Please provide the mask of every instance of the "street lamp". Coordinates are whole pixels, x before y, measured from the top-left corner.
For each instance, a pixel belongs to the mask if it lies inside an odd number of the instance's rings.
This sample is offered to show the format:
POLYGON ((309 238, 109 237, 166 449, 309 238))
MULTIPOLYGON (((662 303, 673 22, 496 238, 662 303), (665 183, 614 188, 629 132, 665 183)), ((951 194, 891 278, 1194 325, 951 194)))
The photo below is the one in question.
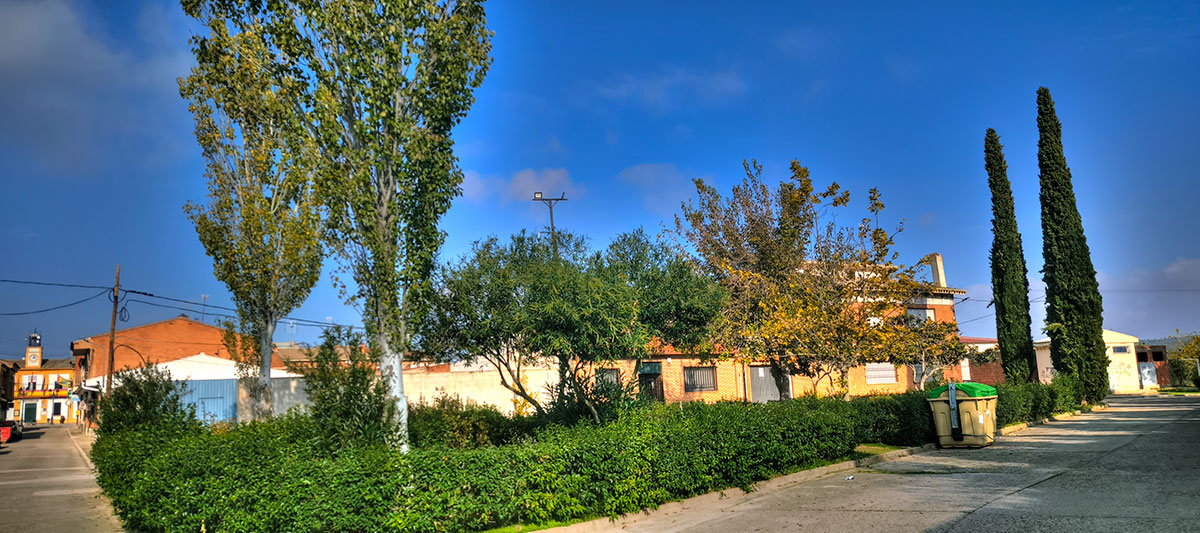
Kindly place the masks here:
POLYGON ((546 198, 541 191, 535 191, 532 201, 538 201, 546 204, 549 209, 550 221, 550 227, 552 239, 552 243, 556 259, 558 258, 558 250, 556 232, 554 223, 553 208, 555 203, 561 201, 566 201, 565 193, 560 194, 560 198, 546 198))

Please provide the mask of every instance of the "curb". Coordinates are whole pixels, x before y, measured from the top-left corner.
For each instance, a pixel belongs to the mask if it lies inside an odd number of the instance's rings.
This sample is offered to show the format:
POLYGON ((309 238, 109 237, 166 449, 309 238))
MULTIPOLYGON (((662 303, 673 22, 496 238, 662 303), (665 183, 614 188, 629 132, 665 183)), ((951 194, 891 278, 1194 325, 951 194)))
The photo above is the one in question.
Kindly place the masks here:
POLYGON ((75 435, 68 430, 68 436, 72 443, 79 453, 84 460, 89 470, 93 472, 95 471, 95 468, 91 461, 89 456, 82 449, 76 440, 75 435))
MULTIPOLYGON (((1033 427, 1055 422, 1061 421, 1081 415, 1083 412, 1079 410, 1056 414, 1046 419, 1034 420, 1023 423, 1014 424, 1000 428, 999 432, 1002 437, 1011 434, 1033 427)), ((1104 405, 1097 405, 1092 407, 1091 411, 1100 411, 1108 408, 1104 405)))
POLYGON ((578 533, 619 529, 647 518, 669 516, 683 513, 696 508, 726 508, 742 503, 755 497, 763 491, 777 489, 806 482, 840 472, 894 460, 936 449, 936 444, 928 444, 921 446, 907 448, 793 473, 762 481, 754 485, 753 493, 734 488, 704 494, 662 504, 656 509, 646 509, 634 514, 623 515, 614 520, 604 517, 574 524, 542 530, 566 533, 578 533))

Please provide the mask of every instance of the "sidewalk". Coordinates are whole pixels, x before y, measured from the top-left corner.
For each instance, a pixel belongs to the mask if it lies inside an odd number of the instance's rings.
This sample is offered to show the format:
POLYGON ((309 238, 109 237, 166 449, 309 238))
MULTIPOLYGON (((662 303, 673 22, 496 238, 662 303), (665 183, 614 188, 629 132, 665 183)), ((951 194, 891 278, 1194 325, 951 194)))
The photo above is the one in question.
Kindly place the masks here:
POLYGON ((783 486, 765 482, 749 495, 735 489, 694 498, 612 522, 604 519, 567 526, 564 531, 616 531, 662 533, 677 531, 727 533, 734 531, 857 531, 873 533, 900 531, 962 531, 974 533, 998 531, 1199 531, 1200 523, 1200 447, 1200 397, 1116 397, 1109 397, 1110 408, 1040 425, 1006 436, 989 448, 937 450, 783 486))
POLYGON ((83 435, 72 436, 73 426, 41 425, 27 428, 22 439, 10 442, 0 450, 0 508, 4 509, 4 529, 17 528, 25 523, 38 530, 118 532, 123 530, 108 501, 100 492, 86 452, 91 446, 91 438, 83 435))

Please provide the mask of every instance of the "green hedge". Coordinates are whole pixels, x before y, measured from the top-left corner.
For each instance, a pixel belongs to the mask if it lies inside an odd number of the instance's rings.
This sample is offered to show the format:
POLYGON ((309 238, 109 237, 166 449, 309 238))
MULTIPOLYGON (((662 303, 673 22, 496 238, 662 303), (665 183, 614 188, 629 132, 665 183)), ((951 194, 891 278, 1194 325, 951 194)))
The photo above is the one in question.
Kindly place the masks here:
POLYGON ((1061 375, 1056 377, 1051 384, 1035 383, 1011 384, 1002 384, 997 386, 997 423, 998 427, 1048 418, 1054 414, 1071 411, 1080 408, 1076 395, 1076 383, 1070 376, 1061 375))
POLYGON ((863 442, 876 442, 900 446, 917 446, 934 441, 936 437, 931 411, 924 391, 910 391, 902 394, 872 396, 853 398, 850 403, 856 409, 858 417, 858 441, 863 442))
POLYGON ((243 424, 227 431, 160 432, 143 427, 101 437, 92 451, 100 483, 129 528, 144 531, 368 531, 373 530, 434 531, 480 530, 511 523, 532 523, 635 512, 670 500, 729 487, 743 487, 778 474, 850 455, 856 445, 856 416, 840 399, 744 405, 740 403, 661 405, 631 411, 610 425, 546 429, 530 443, 462 450, 432 444, 403 455, 381 446, 347 450, 335 455, 322 454, 314 443, 318 428, 305 416, 292 415, 268 422, 243 424))

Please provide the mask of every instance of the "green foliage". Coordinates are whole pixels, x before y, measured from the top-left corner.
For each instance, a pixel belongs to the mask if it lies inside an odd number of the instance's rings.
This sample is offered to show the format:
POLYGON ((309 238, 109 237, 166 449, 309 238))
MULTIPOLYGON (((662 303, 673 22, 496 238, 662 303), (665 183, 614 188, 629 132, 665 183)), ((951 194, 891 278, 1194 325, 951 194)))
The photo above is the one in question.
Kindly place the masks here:
POLYGON ((1027 272, 1020 233, 1018 229, 1010 181, 1007 176, 1007 167, 999 137, 990 127, 985 136, 984 151, 985 167, 992 196, 992 230, 994 235, 990 259, 999 351, 1007 383, 1027 382, 1036 377, 1036 357, 1032 341, 1027 272))
POLYGON ((491 405, 481 405, 457 396, 439 395, 431 404, 415 404, 410 412, 409 429, 410 442, 413 446, 426 447, 438 445, 463 449, 510 444, 532 434, 535 422, 532 417, 522 416, 507 417, 491 405))
POLYGON ((718 317, 725 298, 724 290, 709 276, 703 273, 689 258, 673 249, 664 241, 651 238, 640 228, 634 231, 618 235, 604 252, 592 258, 597 273, 610 282, 628 284, 633 290, 638 306, 638 318, 653 339, 681 350, 705 352, 711 349, 712 329, 718 317))
POLYGON ((851 196, 835 182, 822 191, 815 189, 808 168, 793 160, 790 176, 775 185, 764 178, 757 161, 746 161, 744 178, 727 196, 700 180, 695 180, 698 200, 684 205, 682 215, 676 218, 676 232, 692 246, 704 271, 718 282, 728 296, 715 335, 722 348, 736 351, 740 358, 769 363, 780 390, 786 391, 788 374, 801 374, 818 380, 840 374, 863 362, 890 360, 895 355, 892 335, 897 325, 892 321, 879 321, 920 290, 915 267, 900 265, 893 249, 895 235, 878 224, 884 205, 877 189, 868 191, 868 207, 857 226, 838 224, 839 213, 846 210, 851 196))
POLYGON ((117 371, 114 378, 115 386, 108 397, 101 397, 98 406, 98 435, 108 435, 145 426, 165 427, 175 429, 197 426, 195 407, 182 401, 187 389, 186 382, 174 382, 169 371, 152 365, 139 368, 117 371))
POLYGON ((294 413, 277 419, 240 425, 228 431, 164 432, 145 427, 101 437, 93 450, 100 482, 128 528, 143 531, 207 530, 212 531, 473 531, 514 523, 533 523, 636 512, 674 499, 730 487, 750 488, 757 480, 848 456, 856 444, 856 412, 844 400, 803 399, 764 405, 742 403, 654 405, 628 411, 609 425, 547 428, 534 442, 459 450, 438 446, 417 448, 405 455, 381 446, 354 446, 333 455, 323 452, 312 437, 323 427, 310 417, 294 413))
POLYGON ((878 442, 892 445, 915 446, 934 441, 936 437, 931 410, 928 403, 926 393, 922 391, 910 391, 902 394, 869 396, 853 398, 849 403, 856 411, 858 418, 858 426, 857 440, 861 442, 878 442))
POLYGON ((1076 379, 1071 376, 1059 375, 1049 384, 1033 382, 997 385, 998 400, 997 405, 997 423, 999 427, 1025 422, 1045 419, 1055 414, 1072 411, 1079 408, 1077 392, 1078 388, 1076 379))
POLYGON ((322 450, 335 451, 352 446, 396 443, 398 433, 395 406, 390 400, 388 388, 377 373, 379 350, 365 346, 362 334, 336 327, 324 330, 322 344, 310 354, 312 365, 292 368, 305 376, 305 388, 311 403, 309 411, 313 420, 321 430, 314 435, 322 450))
POLYGON ((1102 301, 1090 252, 1076 204, 1071 175, 1063 150, 1060 124, 1048 89, 1041 87, 1037 92, 1039 141, 1038 150, 1044 265, 1043 274, 1046 285, 1047 331, 1051 339, 1050 354, 1055 370, 1076 377, 1080 399, 1094 404, 1103 400, 1108 394, 1108 362, 1103 336, 1102 301))
POLYGON ((240 332, 256 342, 230 344, 230 353, 249 355, 243 359, 259 378, 253 391, 255 417, 269 416, 272 339, 277 322, 303 302, 319 279, 323 256, 320 238, 320 216, 312 185, 312 139, 307 137, 289 95, 303 88, 303 80, 272 66, 279 60, 263 25, 252 21, 230 27, 223 18, 206 9, 191 12, 208 30, 206 35, 191 39, 197 64, 188 76, 179 80, 180 94, 187 99, 196 124, 195 135, 205 159, 209 191, 209 205, 188 204, 185 209, 214 265, 214 275, 228 287, 239 312, 240 332))

